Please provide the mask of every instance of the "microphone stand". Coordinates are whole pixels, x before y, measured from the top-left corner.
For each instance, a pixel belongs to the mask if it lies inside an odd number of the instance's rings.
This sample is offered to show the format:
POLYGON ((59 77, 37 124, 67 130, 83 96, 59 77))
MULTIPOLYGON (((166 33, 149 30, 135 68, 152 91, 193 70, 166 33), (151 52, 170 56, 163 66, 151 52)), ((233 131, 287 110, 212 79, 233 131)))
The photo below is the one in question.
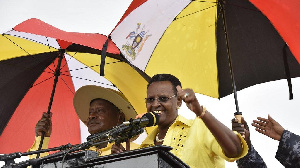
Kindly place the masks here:
POLYGON ((0 156, 0 161, 5 161, 5 166, 2 168, 25 168, 30 165, 34 166, 42 163, 45 161, 50 161, 54 159, 59 158, 64 155, 63 160, 68 154, 73 152, 87 149, 92 146, 96 146, 105 143, 110 142, 108 143, 114 142, 118 144, 125 142, 133 137, 142 133, 145 130, 139 126, 138 123, 133 123, 133 120, 131 119, 129 124, 122 124, 115 127, 107 131, 92 135, 87 138, 88 141, 80 144, 74 145, 69 144, 60 146, 61 147, 56 147, 48 149, 44 149, 35 151, 25 152, 24 153, 18 152, 0 156), (16 158, 20 158, 21 156, 25 156, 34 154, 38 154, 51 151, 56 151, 60 150, 59 152, 51 154, 41 158, 31 159, 19 163, 15 163, 14 160, 16 158))
POLYGON ((36 154, 48 152, 50 151, 65 150, 72 147, 72 145, 70 144, 66 144, 68 145, 64 145, 57 147, 46 149, 39 150, 35 151, 23 152, 25 153, 18 152, 7 154, 1 155, 0 157, 0 161, 4 161, 5 162, 5 166, 7 166, 15 163, 14 160, 14 159, 19 158, 22 156, 26 156, 36 154))
POLYGON ((104 133, 98 135, 97 137, 97 141, 95 142, 90 141, 75 145, 68 144, 57 147, 46 149, 21 153, 22 152, 17 152, 0 156, 0 161, 5 161, 5 166, 2 167, 5 168, 26 168, 26 167, 31 165, 34 167, 44 162, 45 161, 50 161, 59 158, 64 155, 63 160, 64 161, 65 156, 66 156, 70 153, 78 151, 87 149, 92 146, 101 145, 99 144, 115 141, 115 139, 107 139, 107 135, 105 131, 105 135, 104 133), (34 154, 38 154, 51 151, 56 151, 59 150, 61 151, 46 156, 41 158, 31 159, 17 163, 13 162, 15 158, 20 158, 21 156, 25 156, 34 154))

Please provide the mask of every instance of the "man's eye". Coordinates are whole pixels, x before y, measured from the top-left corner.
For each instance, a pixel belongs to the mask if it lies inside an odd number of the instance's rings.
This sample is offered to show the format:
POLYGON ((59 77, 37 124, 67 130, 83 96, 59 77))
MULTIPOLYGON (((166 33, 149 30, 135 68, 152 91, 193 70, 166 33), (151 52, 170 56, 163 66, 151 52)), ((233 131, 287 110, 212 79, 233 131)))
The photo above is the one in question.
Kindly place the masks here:
POLYGON ((105 111, 102 109, 96 109, 97 114, 98 113, 101 113, 105 111))
POLYGON ((161 102, 165 102, 168 101, 169 98, 164 96, 163 97, 159 97, 159 101, 161 102))
POLYGON ((152 102, 156 99, 152 98, 146 98, 146 101, 148 102, 152 102))

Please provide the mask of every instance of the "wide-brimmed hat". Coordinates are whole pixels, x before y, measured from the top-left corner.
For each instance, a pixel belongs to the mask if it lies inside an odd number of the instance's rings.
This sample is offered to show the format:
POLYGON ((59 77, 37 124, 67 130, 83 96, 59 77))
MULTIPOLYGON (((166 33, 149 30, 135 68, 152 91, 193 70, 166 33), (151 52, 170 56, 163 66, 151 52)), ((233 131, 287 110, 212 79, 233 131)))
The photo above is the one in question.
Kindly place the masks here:
POLYGON ((79 118, 85 125, 89 116, 89 112, 90 102, 94 99, 100 98, 108 101, 112 103, 122 111, 125 115, 125 120, 129 120, 130 118, 134 119, 137 114, 133 107, 122 93, 111 89, 93 85, 87 85, 82 87, 77 90, 74 96, 73 103, 75 110, 79 118))

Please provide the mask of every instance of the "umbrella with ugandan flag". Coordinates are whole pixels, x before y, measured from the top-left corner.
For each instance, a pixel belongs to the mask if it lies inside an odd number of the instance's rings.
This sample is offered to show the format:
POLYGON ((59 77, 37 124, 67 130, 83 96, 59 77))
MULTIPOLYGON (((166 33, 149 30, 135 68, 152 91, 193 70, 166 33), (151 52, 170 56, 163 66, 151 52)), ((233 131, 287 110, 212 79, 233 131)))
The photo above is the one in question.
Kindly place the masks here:
MULTIPOLYGON (((49 147, 55 147, 69 143, 74 144, 80 143, 80 135, 79 120, 73 107, 73 96, 76 90, 84 85, 98 85, 117 90, 116 86, 106 79, 106 77, 115 82, 114 76, 110 75, 109 70, 105 78, 99 76, 99 69, 102 47, 108 38, 104 35, 92 33, 86 33, 66 32, 50 25, 38 19, 33 18, 20 23, 11 30, 5 33, 0 36, 0 70, 1 74, 0 91, 0 145, 0 153, 24 152, 29 149, 33 142, 35 134, 34 129, 37 122, 41 117, 43 112, 51 111, 53 114, 52 118, 53 126, 49 147)), ((114 69, 115 62, 121 62, 121 60, 113 58, 119 56, 119 49, 109 40, 106 54, 112 58, 106 60, 107 68, 111 67, 115 74, 122 75, 122 65, 114 69)), ((125 62, 124 67, 129 66, 125 62)))

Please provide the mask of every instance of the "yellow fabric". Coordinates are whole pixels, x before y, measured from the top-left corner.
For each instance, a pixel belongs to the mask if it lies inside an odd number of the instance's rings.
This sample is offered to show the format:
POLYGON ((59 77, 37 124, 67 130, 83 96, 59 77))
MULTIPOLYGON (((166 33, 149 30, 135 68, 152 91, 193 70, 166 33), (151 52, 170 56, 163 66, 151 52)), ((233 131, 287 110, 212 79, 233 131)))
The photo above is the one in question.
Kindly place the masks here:
MULTIPOLYGON (((95 146, 89 148, 88 150, 90 150, 95 151, 99 153, 99 156, 102 156, 111 154, 111 150, 112 146, 114 143, 109 143, 107 146, 107 147, 101 149, 97 149, 95 146)), ((131 142, 130 143, 130 150, 138 149, 139 147, 139 145, 135 143, 131 142)), ((126 147, 126 142, 122 143, 121 143, 124 148, 126 147)))
MULTIPOLYGON (((41 136, 37 136, 36 138, 35 136, 35 140, 33 144, 29 150, 27 151, 37 151, 40 143, 41 141, 41 136)), ((48 149, 48 145, 49 143, 50 137, 44 137, 42 148, 43 149, 48 149)), ((50 153, 46 152, 45 153, 41 153, 40 156, 41 157, 47 156, 50 153)), ((29 155, 30 160, 31 159, 36 158, 36 154, 32 155, 29 155)))
POLYGON ((216 0, 208 0, 204 2, 193 1, 182 11, 170 25, 165 32, 157 46, 145 70, 145 72, 150 76, 159 73, 169 73, 174 75, 179 78, 184 88, 192 88, 195 92, 217 98, 219 97, 218 88, 218 75, 217 70, 216 47, 216 29, 215 25, 216 21, 217 5, 216 0), (206 82, 202 82, 204 78, 206 82))
MULTIPOLYGON (((163 145, 170 146, 173 148, 171 152, 192 168, 200 167, 209 168, 213 167, 220 168, 224 168, 225 164, 224 159, 228 161, 233 161, 239 159, 247 154, 248 148, 244 139, 240 135, 239 138, 241 139, 243 146, 243 151, 240 157, 236 158, 230 158, 226 157, 219 144, 200 118, 197 117, 193 120, 189 120, 179 115, 173 124, 169 128, 164 140, 163 145)), ((140 148, 148 147, 154 145, 154 141, 155 137, 158 132, 157 128, 152 132, 148 136, 141 145, 140 148)))
MULTIPOLYGON (((90 150, 95 151, 99 153, 99 156, 102 156, 111 154, 111 148, 114 143, 109 143, 105 148, 99 149, 94 146, 91 147, 87 150, 90 150)), ((32 146, 28 151, 34 151, 38 150, 39 145, 41 140, 41 136, 37 136, 39 137, 35 137, 35 140, 32 146)), ((49 137, 45 137, 43 142, 42 149, 48 149, 48 146, 50 138, 49 137)), ((130 150, 138 149, 139 145, 135 143, 131 142, 130 143, 130 150)), ((48 152, 40 154, 42 155, 39 156, 42 157, 49 155, 49 153, 48 152)), ((30 160, 31 159, 36 158, 36 155, 29 155, 30 160)), ((126 147, 126 142, 122 143, 120 143, 124 146, 122 147, 126 147)))
POLYGON ((40 53, 57 51, 59 50, 41 44, 24 39, 7 35, 3 35, 1 36, 0 37, 0 56, 1 54, 0 60, 5 60, 18 57, 25 56, 32 54, 36 54, 40 53))

